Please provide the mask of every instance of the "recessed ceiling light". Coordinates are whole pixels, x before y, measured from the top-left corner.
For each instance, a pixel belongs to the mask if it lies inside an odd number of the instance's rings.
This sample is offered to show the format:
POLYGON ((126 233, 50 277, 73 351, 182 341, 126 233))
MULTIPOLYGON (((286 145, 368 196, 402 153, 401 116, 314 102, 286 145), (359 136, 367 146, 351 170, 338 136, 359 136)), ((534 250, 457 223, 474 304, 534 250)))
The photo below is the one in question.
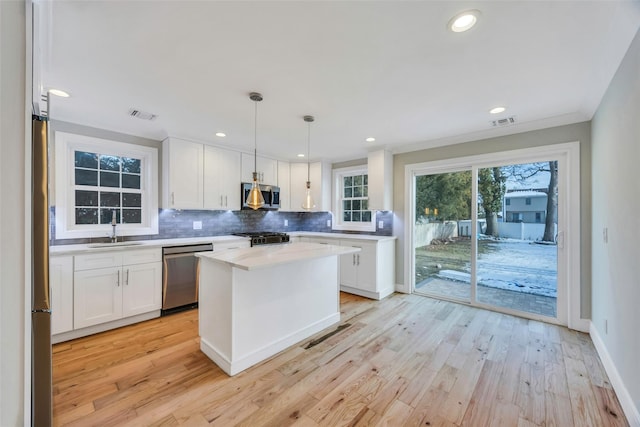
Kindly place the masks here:
POLYGON ((302 158, 306 156, 303 154, 297 154, 297 157, 302 158))
POLYGON ((375 138, 373 137, 368 137, 364 140, 367 142, 374 142, 375 140, 375 138))
POLYGON ((498 114, 503 112, 507 109, 504 107, 496 107, 494 108, 493 108, 489 111, 491 115, 492 114, 498 114))
POLYGON ((70 96, 69 93, 65 92, 65 91, 57 89, 49 89, 48 91, 49 93, 59 97, 63 97, 65 98, 70 96))
POLYGON ((475 25, 480 14, 479 10, 469 10, 460 13, 456 15, 449 21, 447 26, 451 31, 456 32, 462 32, 466 31, 470 29, 475 25))
POLYGON ((226 134, 222 132, 217 132, 215 135, 215 136, 220 137, 226 137, 226 134))

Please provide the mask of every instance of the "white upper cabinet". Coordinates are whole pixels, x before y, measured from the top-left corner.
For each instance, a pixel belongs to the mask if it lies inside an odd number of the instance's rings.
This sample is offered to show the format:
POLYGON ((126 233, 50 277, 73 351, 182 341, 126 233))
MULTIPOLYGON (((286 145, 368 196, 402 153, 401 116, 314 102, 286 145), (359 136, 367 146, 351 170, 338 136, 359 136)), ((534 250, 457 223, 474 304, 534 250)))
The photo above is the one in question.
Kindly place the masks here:
POLYGON ((290 211, 302 211, 302 205, 305 196, 307 176, 307 163, 290 163, 290 211))
POLYGON ((204 208, 215 210, 239 210, 241 205, 240 167, 241 163, 241 156, 239 152, 204 145, 204 208))
POLYGON ((368 156, 368 186, 369 208, 373 210, 388 211, 393 209, 393 156, 389 151, 383 150, 370 152, 368 156))
MULTIPOLYGON (((313 200, 316 206, 313 211, 331 211, 331 165, 323 162, 315 162, 310 164, 309 173, 313 200)), ((291 211, 302 211, 302 205, 306 192, 306 184, 308 175, 307 170, 307 163, 291 163, 290 168, 290 197, 291 211)))
POLYGON ((203 158, 203 144, 172 138, 168 138, 163 141, 163 207, 175 209, 203 209, 203 169, 204 165, 203 158))
POLYGON ((278 161, 277 164, 278 173, 278 177, 277 184, 280 189, 280 211, 289 211, 291 206, 290 201, 290 163, 288 162, 278 161))
POLYGON ((269 185, 276 185, 278 181, 278 168, 276 160, 258 156, 254 161, 254 155, 245 153, 242 153, 242 182, 253 182, 254 163, 257 176, 258 182, 269 185))
POLYGON ((163 207, 178 209, 240 210, 241 156, 239 152, 174 138, 169 138, 163 141, 163 207))

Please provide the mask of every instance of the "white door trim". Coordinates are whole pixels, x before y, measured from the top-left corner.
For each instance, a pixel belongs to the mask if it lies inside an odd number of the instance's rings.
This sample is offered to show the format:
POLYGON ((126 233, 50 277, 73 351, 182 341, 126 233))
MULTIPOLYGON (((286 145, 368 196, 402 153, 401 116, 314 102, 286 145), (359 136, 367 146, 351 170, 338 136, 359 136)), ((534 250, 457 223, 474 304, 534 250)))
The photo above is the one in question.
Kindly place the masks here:
POLYGON ((566 191, 559 190, 559 219, 563 219, 564 229, 558 229, 559 239, 563 240, 565 251, 559 251, 559 262, 564 262, 566 266, 564 270, 565 277, 559 277, 557 281, 564 280, 569 285, 564 289, 559 288, 558 302, 565 301, 565 305, 558 308, 558 321, 572 329, 589 332, 589 320, 581 318, 581 267, 580 249, 581 245, 580 222, 580 142, 564 143, 464 157, 414 164, 405 165, 405 255, 404 266, 405 287, 411 294, 415 285, 413 277, 414 266, 413 235, 413 225, 415 221, 415 199, 414 178, 428 170, 429 173, 450 172, 490 166, 512 162, 522 162, 523 158, 528 162, 545 161, 551 158, 558 159, 562 177, 566 182, 566 191), (560 294, 566 291, 566 295, 560 294))

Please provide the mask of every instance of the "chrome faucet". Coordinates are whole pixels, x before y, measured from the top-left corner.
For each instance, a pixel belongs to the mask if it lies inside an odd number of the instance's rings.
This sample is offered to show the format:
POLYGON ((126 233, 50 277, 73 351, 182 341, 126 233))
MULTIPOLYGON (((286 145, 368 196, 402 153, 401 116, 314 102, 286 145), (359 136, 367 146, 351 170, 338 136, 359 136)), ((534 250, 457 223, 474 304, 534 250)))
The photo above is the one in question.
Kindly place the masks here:
POLYGON ((111 224, 112 226, 111 243, 115 243, 117 242, 116 225, 117 225, 116 220, 116 212, 114 209, 112 212, 112 219, 111 224))

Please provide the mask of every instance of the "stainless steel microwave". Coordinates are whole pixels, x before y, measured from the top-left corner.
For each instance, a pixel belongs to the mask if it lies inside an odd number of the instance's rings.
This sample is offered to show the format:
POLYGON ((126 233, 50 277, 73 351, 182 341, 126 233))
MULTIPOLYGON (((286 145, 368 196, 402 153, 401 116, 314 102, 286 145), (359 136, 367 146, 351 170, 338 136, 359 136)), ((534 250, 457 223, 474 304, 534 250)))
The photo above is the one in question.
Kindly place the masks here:
MULTIPOLYGON (((272 210, 276 210, 280 208, 280 189, 278 186, 259 184, 260 189, 262 194, 265 201, 265 205, 260 209, 272 210)), ((242 183, 241 185, 242 209, 251 209, 246 203, 247 198, 252 187, 252 183, 242 183)))

